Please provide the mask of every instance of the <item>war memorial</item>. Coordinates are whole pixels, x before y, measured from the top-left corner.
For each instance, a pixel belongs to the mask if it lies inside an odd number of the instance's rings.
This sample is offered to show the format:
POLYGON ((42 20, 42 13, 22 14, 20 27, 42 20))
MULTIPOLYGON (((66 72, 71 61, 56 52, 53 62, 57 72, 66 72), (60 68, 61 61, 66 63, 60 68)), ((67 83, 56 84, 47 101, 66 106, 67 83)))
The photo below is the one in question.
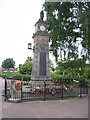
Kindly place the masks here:
POLYGON ((32 39, 33 37, 33 41, 34 45, 32 49, 32 43, 28 43, 28 49, 33 50, 33 60, 32 71, 31 80, 29 81, 24 81, 23 77, 22 80, 9 80, 5 79, 5 99, 6 101, 15 102, 20 102, 30 100, 43 100, 60 99, 68 98, 73 97, 78 97, 82 98, 82 97, 87 95, 88 93, 88 85, 86 81, 80 81, 76 79, 68 79, 70 78, 65 79, 59 78, 60 79, 56 80, 55 76, 53 80, 51 76, 50 77, 49 64, 49 51, 50 49, 49 44, 49 40, 50 36, 48 32, 48 24, 43 20, 44 16, 44 14, 42 10, 40 13, 40 19, 36 22, 35 27, 35 34, 34 32, 32 39))

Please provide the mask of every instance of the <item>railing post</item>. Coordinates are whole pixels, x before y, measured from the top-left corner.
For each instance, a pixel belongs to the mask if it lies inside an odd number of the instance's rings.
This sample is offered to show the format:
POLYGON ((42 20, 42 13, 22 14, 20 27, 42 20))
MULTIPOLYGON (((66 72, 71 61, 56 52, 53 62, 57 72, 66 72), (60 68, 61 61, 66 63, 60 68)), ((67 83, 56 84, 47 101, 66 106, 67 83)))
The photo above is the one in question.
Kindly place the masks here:
POLYGON ((5 102, 7 99, 7 81, 5 77, 5 102))
POLYGON ((44 102, 46 99, 46 82, 44 80, 44 102))
POLYGON ((85 81, 86 87, 86 95, 88 95, 88 81, 85 81))
POLYGON ((62 82, 62 101, 63 99, 63 78, 61 84, 62 82))
POLYGON ((22 101, 22 82, 23 78, 22 77, 21 84, 21 103, 22 101))
POLYGON ((82 81, 80 79, 80 98, 82 98, 82 81))
POLYGON ((86 86, 85 80, 84 79, 82 84, 83 88, 82 86, 83 90, 82 94, 85 94, 85 90, 86 86))

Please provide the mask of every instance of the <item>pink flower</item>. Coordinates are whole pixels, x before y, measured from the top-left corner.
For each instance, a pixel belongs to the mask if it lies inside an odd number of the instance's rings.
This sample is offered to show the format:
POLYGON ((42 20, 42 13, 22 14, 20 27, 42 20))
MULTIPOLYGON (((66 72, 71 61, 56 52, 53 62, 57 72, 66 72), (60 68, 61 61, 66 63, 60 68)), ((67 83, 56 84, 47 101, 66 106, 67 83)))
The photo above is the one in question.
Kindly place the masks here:
POLYGON ((49 88, 51 88, 51 86, 46 87, 49 88))
POLYGON ((44 87, 42 90, 43 91, 45 91, 44 87))
POLYGON ((58 87, 60 86, 56 86, 56 89, 60 88, 58 87))
POLYGON ((21 81, 20 80, 16 80, 16 83, 21 83, 21 81))
POLYGON ((55 91, 51 93, 53 94, 51 95, 53 95, 57 92, 55 91))
POLYGON ((35 88, 30 88, 28 89, 33 90, 35 88))
POLYGON ((40 91, 42 88, 43 87, 39 87, 40 91))

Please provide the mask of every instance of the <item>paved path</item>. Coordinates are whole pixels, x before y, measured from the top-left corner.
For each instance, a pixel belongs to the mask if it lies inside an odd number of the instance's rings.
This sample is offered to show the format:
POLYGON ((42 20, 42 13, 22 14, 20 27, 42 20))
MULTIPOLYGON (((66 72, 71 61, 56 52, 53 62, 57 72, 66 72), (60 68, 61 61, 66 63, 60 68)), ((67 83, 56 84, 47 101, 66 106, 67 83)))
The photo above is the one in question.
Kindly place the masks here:
POLYGON ((45 101, 34 101, 30 102, 16 103, 5 102, 3 96, 2 103, 2 117, 5 118, 88 118, 88 97, 80 99, 81 98, 77 98, 66 100, 61 100, 45 101))
POLYGON ((3 101, 2 104, 2 114, 3 118, 88 118, 88 99, 86 98, 81 98, 83 99, 77 98, 73 99, 65 100, 61 100, 45 101, 46 102, 42 101, 36 101, 20 103, 11 103, 3 101))

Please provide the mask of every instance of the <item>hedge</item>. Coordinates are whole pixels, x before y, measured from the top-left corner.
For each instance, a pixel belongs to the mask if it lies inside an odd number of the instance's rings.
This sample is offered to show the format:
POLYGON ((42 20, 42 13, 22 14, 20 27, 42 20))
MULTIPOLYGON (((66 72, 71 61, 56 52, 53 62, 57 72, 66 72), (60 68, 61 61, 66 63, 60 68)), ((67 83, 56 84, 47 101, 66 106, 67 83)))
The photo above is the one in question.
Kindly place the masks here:
POLYGON ((31 79, 31 75, 26 75, 28 74, 25 75, 21 74, 18 72, 16 73, 1 73, 1 75, 0 76, 4 78, 9 79, 13 77, 15 80, 22 80, 22 78, 23 76, 25 81, 30 81, 31 79))

